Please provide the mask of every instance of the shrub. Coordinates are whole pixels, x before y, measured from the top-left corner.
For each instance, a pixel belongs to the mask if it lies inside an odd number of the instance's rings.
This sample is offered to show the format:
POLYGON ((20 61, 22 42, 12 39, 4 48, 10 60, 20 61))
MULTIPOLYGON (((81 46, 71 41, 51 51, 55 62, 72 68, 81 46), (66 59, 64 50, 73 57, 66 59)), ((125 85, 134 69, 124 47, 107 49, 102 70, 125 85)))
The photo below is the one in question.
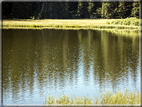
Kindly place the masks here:
POLYGON ((108 22, 107 20, 106 24, 110 24, 109 20, 108 22))
POLYGON ((111 24, 114 24, 115 22, 116 21, 112 21, 111 24))
POLYGON ((122 19, 120 20, 112 21, 111 24, 122 25, 128 25, 139 26, 139 19, 135 18, 136 17, 132 17, 130 18, 122 19))

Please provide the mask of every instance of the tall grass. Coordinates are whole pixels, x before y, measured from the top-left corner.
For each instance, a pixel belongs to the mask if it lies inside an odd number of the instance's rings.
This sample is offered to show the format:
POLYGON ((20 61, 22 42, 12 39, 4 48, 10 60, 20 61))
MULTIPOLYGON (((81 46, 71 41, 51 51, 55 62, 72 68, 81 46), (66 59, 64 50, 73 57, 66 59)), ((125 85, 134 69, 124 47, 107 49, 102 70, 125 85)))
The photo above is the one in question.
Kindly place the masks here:
POLYGON ((135 26, 139 26, 140 24, 139 23, 139 19, 135 18, 136 17, 133 17, 129 18, 123 19, 111 21, 107 21, 106 24, 117 25, 126 25, 135 26))
POLYGON ((93 104, 140 104, 140 97, 141 97, 139 92, 136 94, 133 92, 128 93, 126 89, 126 91, 124 94, 122 91, 118 91, 113 94, 112 93, 107 91, 101 95, 101 99, 99 101, 99 98, 87 97, 88 96, 82 97, 75 97, 75 99, 72 98, 68 96, 64 95, 62 95, 58 98, 57 98, 53 96, 49 96, 47 100, 46 97, 43 101, 43 104, 54 104, 58 105, 59 104, 64 104, 62 105, 66 104, 69 105, 73 104, 77 105, 79 104, 86 105, 90 104, 88 105, 93 104))
POLYGON ((126 89, 126 91, 123 95, 122 91, 118 91, 114 93, 116 94, 112 94, 111 92, 105 92, 102 97, 101 100, 101 104, 140 104, 140 96, 139 91, 135 96, 135 93, 134 92, 128 93, 126 89))

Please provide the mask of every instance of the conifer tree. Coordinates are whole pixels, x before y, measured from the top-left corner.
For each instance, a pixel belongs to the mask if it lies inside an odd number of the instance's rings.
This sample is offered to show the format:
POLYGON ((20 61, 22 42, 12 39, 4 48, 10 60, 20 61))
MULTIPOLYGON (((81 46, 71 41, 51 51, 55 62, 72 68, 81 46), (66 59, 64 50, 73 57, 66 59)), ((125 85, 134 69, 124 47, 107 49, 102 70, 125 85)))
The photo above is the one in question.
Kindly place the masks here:
POLYGON ((82 4, 81 0, 78 2, 77 15, 77 16, 82 17, 83 9, 83 2, 82 4))
POLYGON ((90 1, 88 4, 88 9, 89 17, 93 17, 93 9, 94 5, 91 1, 91 0, 90 1))

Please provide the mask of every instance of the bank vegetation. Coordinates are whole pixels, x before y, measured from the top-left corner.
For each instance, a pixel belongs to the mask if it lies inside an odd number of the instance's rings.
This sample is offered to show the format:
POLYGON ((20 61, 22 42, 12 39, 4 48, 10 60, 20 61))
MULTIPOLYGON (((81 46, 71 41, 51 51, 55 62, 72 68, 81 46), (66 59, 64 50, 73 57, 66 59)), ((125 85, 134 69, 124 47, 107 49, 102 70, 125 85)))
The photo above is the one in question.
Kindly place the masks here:
POLYGON ((111 105, 112 104, 118 104, 123 105, 125 104, 136 105, 140 104, 141 100, 140 102, 141 97, 139 92, 138 91, 136 95, 134 92, 132 92, 128 93, 127 90, 123 93, 122 91, 116 91, 113 95, 111 92, 107 91, 101 95, 100 96, 100 100, 99 98, 87 97, 88 96, 82 97, 75 97, 74 99, 68 96, 64 95, 62 95, 58 98, 57 98, 53 96, 48 96, 48 98, 46 98, 43 100, 43 104, 53 105, 57 104, 56 105, 60 104, 59 105, 61 104, 66 105, 87 105, 94 104, 92 105, 97 104, 103 104, 101 105, 107 104, 111 105))
POLYGON ((26 19, 9 20, 3 20, 3 29, 15 28, 16 29, 43 29, 47 28, 58 29, 139 29, 139 19, 135 18, 128 18, 126 19, 44 19, 40 20, 26 19))

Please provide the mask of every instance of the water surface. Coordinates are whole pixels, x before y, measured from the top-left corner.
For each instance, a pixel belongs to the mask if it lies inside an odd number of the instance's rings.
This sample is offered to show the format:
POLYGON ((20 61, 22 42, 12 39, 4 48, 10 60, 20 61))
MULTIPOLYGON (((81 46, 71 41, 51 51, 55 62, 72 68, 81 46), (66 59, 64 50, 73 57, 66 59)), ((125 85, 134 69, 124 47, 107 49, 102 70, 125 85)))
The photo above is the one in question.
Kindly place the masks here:
POLYGON ((3 104, 43 104, 43 98, 47 97, 51 95, 58 97, 63 94, 68 95, 71 97, 78 96, 90 96, 99 97, 99 95, 106 90, 114 92, 121 89, 124 93, 128 88, 128 92, 134 90, 135 92, 139 91, 140 86, 140 76, 139 53, 139 33, 133 36, 117 34, 109 32, 104 31, 88 30, 49 30, 46 29, 42 30, 17 30, 12 29, 10 30, 3 30, 2 36, 3 42, 2 46, 3 48, 3 104))

